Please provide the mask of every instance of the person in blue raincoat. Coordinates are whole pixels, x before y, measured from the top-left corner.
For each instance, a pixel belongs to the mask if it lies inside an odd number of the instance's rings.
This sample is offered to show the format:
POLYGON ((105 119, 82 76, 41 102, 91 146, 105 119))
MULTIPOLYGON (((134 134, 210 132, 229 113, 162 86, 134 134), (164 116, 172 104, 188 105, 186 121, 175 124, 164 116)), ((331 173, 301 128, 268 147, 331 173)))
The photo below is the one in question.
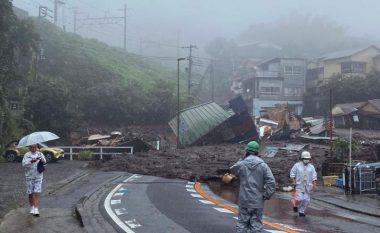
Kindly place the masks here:
POLYGON ((230 172, 240 180, 240 188, 238 206, 239 204, 239 210, 238 221, 236 225, 236 233, 258 232, 262 232, 263 226, 262 222, 264 205, 265 200, 269 200, 272 195, 275 191, 276 186, 275 179, 268 165, 258 156, 259 148, 259 144, 255 141, 251 141, 246 146, 246 150, 245 157, 237 162, 230 168, 230 172))

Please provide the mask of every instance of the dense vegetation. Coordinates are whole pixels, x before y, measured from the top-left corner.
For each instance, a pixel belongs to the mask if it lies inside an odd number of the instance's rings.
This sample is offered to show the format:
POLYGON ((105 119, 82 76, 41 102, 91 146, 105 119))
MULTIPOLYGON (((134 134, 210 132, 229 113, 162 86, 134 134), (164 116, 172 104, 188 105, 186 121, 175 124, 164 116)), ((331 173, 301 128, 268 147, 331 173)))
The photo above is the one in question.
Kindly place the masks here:
POLYGON ((19 63, 18 61, 30 56, 36 44, 38 37, 34 32, 30 21, 24 20, 18 20, 12 12, 12 4, 8 1, 0 1, 0 153, 4 147, 5 143, 22 133, 18 126, 25 123, 22 118, 17 117, 13 117, 10 113, 7 103, 7 96, 14 94, 9 89, 9 87, 18 82, 22 82, 23 77, 19 75, 18 68, 19 63))
POLYGON ((27 133, 34 130, 47 130, 52 131, 63 137, 67 136, 73 129, 84 128, 88 126, 126 126, 134 124, 165 124, 175 114, 176 102, 176 72, 171 72, 154 63, 147 62, 141 57, 90 39, 84 39, 77 35, 65 32, 47 21, 35 19, 19 20, 12 13, 11 4, 7 1, 1 1, 0 10, 0 37, 1 73, 0 106, 1 110, 0 127, 2 145, 27 133), (23 116, 11 115, 8 109, 7 102, 15 100, 21 102, 24 107, 23 116))
POLYGON ((38 78, 31 84, 27 96, 34 96, 29 98, 26 106, 25 117, 34 121, 38 126, 52 128, 62 134, 67 133, 69 129, 90 125, 111 125, 115 126, 135 124, 146 124, 165 123, 174 114, 175 102, 174 96, 176 84, 175 72, 170 73, 157 65, 145 62, 141 57, 127 53, 120 49, 110 47, 95 40, 84 39, 77 35, 60 30, 48 22, 42 21, 37 24, 41 38, 41 46, 44 50, 43 56, 38 65, 38 78))
POLYGON ((329 113, 330 103, 329 104, 330 88, 332 91, 332 105, 343 103, 356 102, 360 102, 380 98, 380 73, 375 71, 374 71, 366 76, 343 76, 340 74, 333 76, 326 86, 320 88, 318 95, 311 91, 307 92, 304 97, 304 116, 325 116, 329 113), (318 109, 315 105, 314 98, 317 96, 320 102, 318 109))

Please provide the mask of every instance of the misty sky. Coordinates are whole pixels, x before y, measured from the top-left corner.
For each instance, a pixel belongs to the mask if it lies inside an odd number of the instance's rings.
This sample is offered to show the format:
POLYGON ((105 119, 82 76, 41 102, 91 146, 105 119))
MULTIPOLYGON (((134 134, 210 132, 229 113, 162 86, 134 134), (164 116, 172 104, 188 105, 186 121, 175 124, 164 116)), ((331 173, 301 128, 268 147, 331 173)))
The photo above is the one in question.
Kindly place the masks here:
MULTIPOLYGON (((285 17, 296 12, 300 14, 326 17, 347 28, 351 35, 372 37, 376 39, 380 39, 380 33, 378 29, 380 0, 367 0, 363 1, 353 0, 228 0, 101 0, 66 0, 65 9, 61 8, 59 20, 60 26, 65 21, 67 31, 73 31, 73 8, 77 7, 80 14, 77 18, 87 17, 118 16, 122 16, 124 4, 128 5, 127 42, 127 47, 129 51, 143 54, 154 47, 159 49, 172 49, 175 56, 178 33, 180 38, 181 45, 195 44, 202 48, 206 43, 216 37, 234 38, 251 24, 271 22, 281 17, 285 17)), ((123 28, 121 20, 119 25, 95 26, 79 26, 78 33, 85 36, 99 39, 111 45, 123 47, 123 28)), ((53 9, 53 0, 13 0, 14 5, 29 11, 30 15, 38 15, 38 4, 47 6, 53 9)))

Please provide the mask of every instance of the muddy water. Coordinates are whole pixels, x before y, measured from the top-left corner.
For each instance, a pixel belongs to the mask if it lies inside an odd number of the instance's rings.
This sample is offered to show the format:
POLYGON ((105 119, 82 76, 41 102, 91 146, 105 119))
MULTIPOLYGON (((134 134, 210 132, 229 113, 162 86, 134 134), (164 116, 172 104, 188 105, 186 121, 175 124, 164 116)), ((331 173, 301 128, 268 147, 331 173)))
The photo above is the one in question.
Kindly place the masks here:
MULTIPOLYGON (((347 219, 340 216, 335 213, 320 206, 312 206, 307 209, 307 218, 302 218, 298 217, 298 214, 293 212, 290 193, 278 193, 270 200, 265 203, 264 214, 270 221, 295 227, 301 229, 305 232, 332 233, 341 232, 371 232, 373 231, 371 227, 362 223, 353 221, 353 219, 347 219)), ((217 195, 227 200, 237 204, 238 200, 238 182, 227 185, 217 180, 211 180, 207 182, 210 189, 217 195)))

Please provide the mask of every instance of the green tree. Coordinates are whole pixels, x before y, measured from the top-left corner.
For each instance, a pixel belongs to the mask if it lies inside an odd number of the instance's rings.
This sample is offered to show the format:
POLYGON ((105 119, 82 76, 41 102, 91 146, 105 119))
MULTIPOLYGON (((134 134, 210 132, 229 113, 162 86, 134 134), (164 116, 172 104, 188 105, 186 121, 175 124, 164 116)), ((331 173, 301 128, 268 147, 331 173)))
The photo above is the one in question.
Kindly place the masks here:
POLYGON ((13 13, 11 1, 5 0, 0 2, 0 154, 2 150, 7 142, 20 136, 23 132, 19 129, 19 125, 24 123, 24 121, 18 117, 14 117, 10 114, 7 103, 7 96, 14 93, 10 91, 11 87, 15 82, 19 82, 22 76, 16 74, 18 63, 24 55, 29 57, 35 47, 38 36, 34 33, 33 28, 30 22, 26 20, 19 21, 13 13))

